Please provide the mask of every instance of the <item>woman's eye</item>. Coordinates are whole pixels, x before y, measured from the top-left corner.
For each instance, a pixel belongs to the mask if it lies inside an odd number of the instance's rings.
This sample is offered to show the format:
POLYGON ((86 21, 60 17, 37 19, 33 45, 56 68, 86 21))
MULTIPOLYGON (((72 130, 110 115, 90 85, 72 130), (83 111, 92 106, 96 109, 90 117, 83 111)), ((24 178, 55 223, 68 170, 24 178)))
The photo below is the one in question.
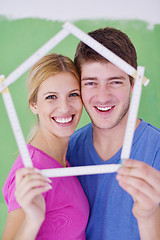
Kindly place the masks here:
POLYGON ((45 98, 47 99, 56 99, 56 96, 54 95, 50 95, 45 98))
POLYGON ((68 96, 72 97, 76 97, 81 95, 78 93, 72 93, 68 96))

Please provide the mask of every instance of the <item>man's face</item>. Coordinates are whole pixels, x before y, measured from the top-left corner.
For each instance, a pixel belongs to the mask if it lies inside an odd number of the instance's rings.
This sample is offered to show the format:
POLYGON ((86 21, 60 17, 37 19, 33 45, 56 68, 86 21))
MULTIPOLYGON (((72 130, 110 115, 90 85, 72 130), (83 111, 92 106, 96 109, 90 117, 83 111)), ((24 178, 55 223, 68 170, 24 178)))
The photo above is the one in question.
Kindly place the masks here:
POLYGON ((85 107, 93 123, 93 126, 102 129, 110 129, 115 127, 122 123, 126 124, 126 123, 130 101, 130 96, 132 89, 128 75, 110 62, 98 62, 95 61, 91 62, 85 62, 81 67, 81 83, 82 99, 85 107))

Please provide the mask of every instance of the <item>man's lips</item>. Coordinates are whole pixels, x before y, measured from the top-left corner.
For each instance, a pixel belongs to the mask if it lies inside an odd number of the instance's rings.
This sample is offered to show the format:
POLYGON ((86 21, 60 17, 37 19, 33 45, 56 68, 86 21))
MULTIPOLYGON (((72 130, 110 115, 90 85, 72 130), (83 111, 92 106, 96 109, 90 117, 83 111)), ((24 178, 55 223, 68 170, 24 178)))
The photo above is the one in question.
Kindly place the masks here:
POLYGON ((111 105, 113 106, 94 106, 97 112, 104 113, 108 113, 113 110, 115 106, 111 105))
POLYGON ((111 109, 112 107, 111 106, 101 107, 103 106, 99 107, 101 106, 96 106, 97 109, 101 111, 107 111, 111 109))
POLYGON ((94 108, 98 115, 104 117, 109 117, 110 115, 113 111, 115 107, 115 105, 113 106, 102 106, 104 107, 100 106, 94 106, 94 108))

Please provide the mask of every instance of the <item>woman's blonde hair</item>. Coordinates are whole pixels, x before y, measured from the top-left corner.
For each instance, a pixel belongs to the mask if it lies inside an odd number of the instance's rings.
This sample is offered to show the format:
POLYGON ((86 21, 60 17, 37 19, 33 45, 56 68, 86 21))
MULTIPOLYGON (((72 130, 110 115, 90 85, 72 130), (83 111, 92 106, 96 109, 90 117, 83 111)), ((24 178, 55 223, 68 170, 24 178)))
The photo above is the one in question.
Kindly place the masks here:
POLYGON ((38 89, 42 82, 46 80, 48 78, 62 72, 69 72, 73 74, 79 81, 80 83, 80 77, 72 60, 65 56, 60 55, 53 53, 52 53, 43 57, 35 64, 34 64, 29 73, 28 80, 28 100, 29 104, 32 102, 36 102, 37 98, 38 89))
MULTIPOLYGON (((28 80, 27 85, 28 83, 28 99, 29 105, 32 103, 36 103, 37 99, 37 95, 39 87, 43 81, 44 81, 48 78, 62 72, 69 72, 73 74, 76 77, 80 85, 80 77, 72 60, 69 58, 65 56, 54 53, 51 53, 41 58, 38 62, 33 65, 29 73, 28 80)), ((38 128, 38 124, 36 124, 31 131, 27 139, 30 143, 33 140, 36 135, 38 128)))

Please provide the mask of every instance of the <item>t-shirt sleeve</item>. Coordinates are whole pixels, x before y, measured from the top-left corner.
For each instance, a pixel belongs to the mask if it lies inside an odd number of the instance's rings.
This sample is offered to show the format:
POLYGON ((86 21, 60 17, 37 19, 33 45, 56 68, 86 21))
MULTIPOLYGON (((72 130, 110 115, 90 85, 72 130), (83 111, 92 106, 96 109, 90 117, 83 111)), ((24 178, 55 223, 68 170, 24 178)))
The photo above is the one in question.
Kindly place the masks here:
POLYGON ((153 167, 157 169, 159 172, 160 170, 160 148, 159 148, 155 155, 153 167))
POLYGON ((20 208, 20 206, 16 200, 15 195, 15 170, 14 172, 10 172, 10 173, 7 178, 3 188, 3 192, 4 198, 8 208, 8 212, 12 211, 16 209, 20 208))

